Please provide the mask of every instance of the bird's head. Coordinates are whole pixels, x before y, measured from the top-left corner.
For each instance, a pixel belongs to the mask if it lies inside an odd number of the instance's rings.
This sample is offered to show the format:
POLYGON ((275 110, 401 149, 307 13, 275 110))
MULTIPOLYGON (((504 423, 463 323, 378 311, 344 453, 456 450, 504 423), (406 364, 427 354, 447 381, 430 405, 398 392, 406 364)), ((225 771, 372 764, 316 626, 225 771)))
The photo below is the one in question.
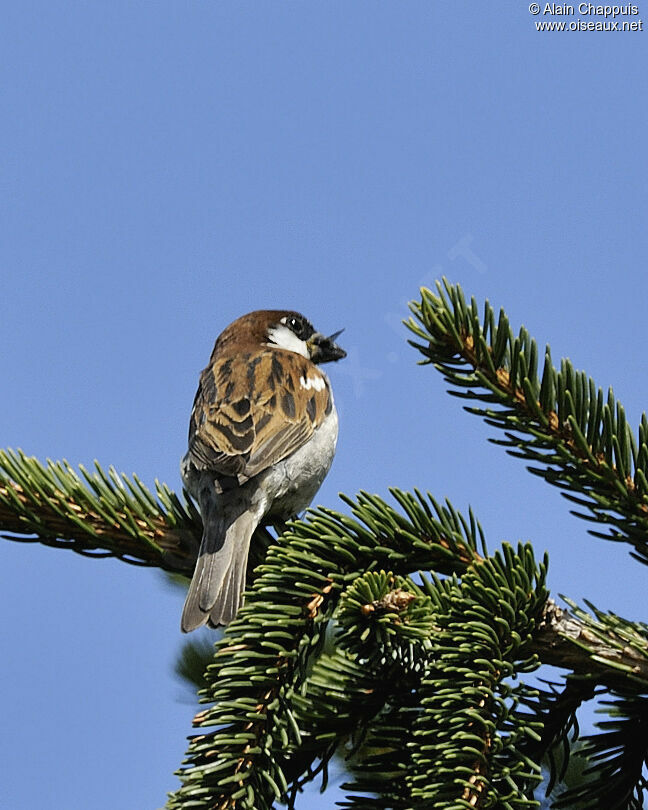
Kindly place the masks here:
POLYGON ((327 337, 315 329, 309 320, 296 311, 272 310, 258 310, 240 317, 226 328, 218 339, 217 346, 236 341, 242 344, 266 345, 273 346, 298 353, 317 364, 339 360, 345 357, 347 353, 335 342, 343 329, 327 337))

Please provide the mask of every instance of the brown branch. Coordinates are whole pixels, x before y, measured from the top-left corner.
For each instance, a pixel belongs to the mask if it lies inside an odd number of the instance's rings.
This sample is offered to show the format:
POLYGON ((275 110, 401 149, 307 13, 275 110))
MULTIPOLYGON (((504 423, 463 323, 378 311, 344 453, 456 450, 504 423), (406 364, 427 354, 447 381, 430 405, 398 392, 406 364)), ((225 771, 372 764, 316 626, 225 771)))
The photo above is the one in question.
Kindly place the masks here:
POLYGON ((638 646, 631 646, 626 639, 611 628, 596 632, 585 623, 557 605, 553 600, 549 599, 545 606, 540 626, 534 637, 534 647, 542 663, 570 670, 576 674, 610 686, 628 685, 628 680, 648 685, 648 640, 643 650, 638 646))

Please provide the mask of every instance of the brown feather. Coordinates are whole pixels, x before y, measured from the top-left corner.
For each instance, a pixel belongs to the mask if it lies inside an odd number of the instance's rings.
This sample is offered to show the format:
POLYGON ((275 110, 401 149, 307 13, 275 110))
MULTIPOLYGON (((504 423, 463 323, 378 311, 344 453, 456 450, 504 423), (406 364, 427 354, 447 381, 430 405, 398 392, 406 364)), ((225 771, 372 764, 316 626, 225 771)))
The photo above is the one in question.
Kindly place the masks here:
MULTIPOLYGON (((296 353, 275 347, 253 351, 242 350, 225 356, 220 352, 202 373, 190 424, 189 449, 191 461, 198 470, 210 469, 225 475, 236 475, 241 483, 290 455, 308 440, 330 409, 330 392, 327 379, 310 360, 296 353), (313 387, 305 388, 301 380, 321 380, 318 390, 313 387)), ((236 344, 229 343, 228 349, 237 349, 236 344)))

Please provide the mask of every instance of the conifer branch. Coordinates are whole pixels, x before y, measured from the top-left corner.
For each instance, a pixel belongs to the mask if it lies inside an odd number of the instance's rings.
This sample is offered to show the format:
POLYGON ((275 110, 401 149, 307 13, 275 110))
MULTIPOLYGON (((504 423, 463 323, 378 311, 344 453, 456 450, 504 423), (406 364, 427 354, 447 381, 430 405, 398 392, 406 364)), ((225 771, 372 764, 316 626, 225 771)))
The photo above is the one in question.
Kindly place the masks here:
POLYGON ((648 627, 625 620, 613 614, 606 614, 587 603, 593 613, 588 613, 568 599, 564 599, 572 609, 571 613, 560 607, 550 598, 544 606, 542 621, 534 639, 534 646, 542 662, 570 670, 581 678, 613 687, 623 686, 648 689, 648 627))
POLYGON ((322 507, 287 528, 259 568, 236 620, 228 627, 208 673, 203 699, 211 705, 195 719, 204 732, 193 738, 180 777, 184 785, 169 799, 169 810, 210 807, 267 810, 277 801, 293 802, 297 789, 324 766, 338 746, 352 736, 363 751, 348 808, 409 807, 416 796, 427 797, 430 776, 445 761, 451 770, 461 751, 473 751, 473 759, 464 764, 465 781, 455 799, 479 805, 513 782, 512 761, 517 761, 517 807, 526 806, 538 773, 528 749, 522 742, 533 736, 539 741, 543 722, 552 725, 551 713, 542 718, 518 712, 515 705, 529 694, 526 687, 511 691, 507 678, 545 662, 569 667, 598 684, 625 684, 630 689, 644 688, 646 638, 628 624, 599 612, 589 615, 572 605, 572 615, 558 609, 544 591, 544 565, 537 570, 529 547, 489 555, 478 522, 420 495, 393 490, 401 511, 364 492, 351 501, 352 517, 322 507), (455 737, 459 713, 477 682, 484 684, 481 696, 466 717, 466 735, 488 728, 488 736, 465 747, 466 736, 455 737), (445 721, 450 733, 433 762, 414 754, 423 743, 418 733, 437 739, 445 721), (420 706, 427 681, 436 714, 421 728, 420 706), (412 748, 393 749, 395 723, 406 723, 412 748), (419 585, 408 576, 420 570, 441 572, 448 577, 419 585), (324 634, 332 620, 337 628, 334 654, 323 653, 324 634), (373 800, 361 795, 371 781, 382 798, 373 800), (394 781, 396 772, 422 775, 417 779, 394 781), (381 782, 377 773, 388 759, 392 765, 381 782), (477 661, 489 662, 481 676, 475 668, 477 661), (433 698, 445 683, 445 700, 433 698), (504 755, 501 740, 510 740, 511 747, 504 755), (457 695, 457 706, 451 707, 450 695, 457 695), (468 679, 461 687, 460 672, 468 679))
POLYGON ((85 556, 98 557, 113 556, 133 564, 159 567, 167 571, 188 574, 193 569, 201 532, 200 516, 190 500, 182 501, 165 485, 157 482, 155 495, 135 476, 119 475, 112 467, 107 474, 96 462, 94 474, 81 467, 82 479, 66 461, 43 464, 19 451, 0 450, 0 530, 6 539, 38 542, 55 547, 72 549, 85 556))
POLYGON ((645 694, 612 693, 610 700, 601 701, 608 713, 608 719, 598 723, 598 733, 582 737, 574 757, 584 760, 583 780, 580 784, 561 793, 554 802, 554 808, 584 807, 591 806, 594 796, 597 807, 630 810, 643 810, 645 797, 648 792, 648 781, 644 775, 648 760, 646 748, 646 738, 648 734, 648 705, 645 694))
POLYGON ((523 744, 525 752, 534 762, 544 762, 547 758, 549 769, 549 779, 546 791, 547 796, 551 794, 556 784, 563 781, 567 770, 572 749, 579 736, 579 727, 576 713, 583 703, 593 699, 596 695, 604 692, 605 688, 599 688, 593 680, 582 679, 569 674, 564 685, 545 681, 547 689, 536 688, 524 701, 528 709, 538 717, 542 730, 539 739, 529 739, 523 744))
MULTIPOLYGON (((356 500, 345 498, 353 517, 323 508, 311 513, 307 521, 294 523, 260 568, 239 619, 228 629, 226 639, 211 667, 206 697, 220 706, 197 716, 197 725, 211 727, 229 719, 236 742, 229 756, 210 732, 193 738, 188 766, 182 773, 184 784, 169 807, 183 807, 186 800, 205 790, 205 772, 230 779, 223 806, 239 807, 243 796, 253 795, 259 802, 259 786, 250 787, 250 774, 257 774, 271 792, 268 801, 293 796, 296 788, 324 767, 338 745, 355 729, 374 741, 388 742, 394 720, 381 713, 393 696, 390 683, 417 683, 437 627, 424 593, 407 577, 420 569, 461 578, 489 558, 481 528, 472 513, 465 518, 448 503, 442 506, 429 497, 392 490, 400 510, 387 505, 381 498, 362 492, 356 500), (363 701, 356 700, 352 706, 335 703, 325 682, 326 660, 319 657, 325 629, 334 614, 341 629, 338 643, 351 673, 375 656, 370 699, 357 717, 363 701), (325 705, 337 707, 325 723, 325 705), (294 699, 301 683, 305 690, 303 699, 294 699), (238 691, 243 684, 247 691, 243 703, 238 691), (390 674, 385 670, 386 654, 391 662, 390 674), (312 680, 305 676, 314 660, 312 680), (357 648, 356 638, 369 638, 357 648), (371 654, 359 653, 365 645, 371 654)), ((200 518, 190 501, 183 503, 164 485, 157 484, 155 496, 135 477, 131 480, 112 471, 77 474, 66 462, 43 464, 20 453, 0 452, 0 526, 28 540, 69 548, 90 556, 115 556, 130 562, 186 573, 191 569, 199 540, 200 518)), ((644 638, 640 631, 602 614, 564 613, 549 600, 531 646, 539 661, 565 666, 608 686, 648 684, 644 638)), ((252 565, 262 559, 274 538, 259 531, 252 565)), ((364 757, 369 775, 385 759, 381 749, 364 757)), ((354 695, 361 682, 347 678, 344 694, 354 695)), ((408 722, 415 722, 406 704, 394 710, 408 722)), ((413 768, 409 754, 398 767, 413 768)), ((385 795, 394 795, 385 782, 385 795)))
POLYGON ((468 569, 460 584, 450 579, 437 583, 434 590, 438 608, 438 629, 430 638, 432 649, 418 693, 422 710, 415 724, 416 734, 412 756, 414 768, 410 776, 414 805, 433 805, 440 808, 508 806, 512 808, 528 807, 540 778, 540 767, 525 755, 520 743, 529 737, 537 737, 541 727, 537 721, 517 711, 520 688, 511 686, 508 681, 510 674, 533 671, 539 664, 532 651, 533 632, 547 595, 544 585, 545 565, 536 566, 530 547, 521 545, 516 551, 505 545, 503 551, 468 569))
MULTIPOLYGON (((288 797, 288 778, 303 740, 291 706, 293 695, 301 691, 312 659, 319 657, 326 629, 348 580, 353 583, 359 573, 378 567, 406 572, 433 568, 448 573, 465 569, 468 560, 482 560, 483 534, 473 515, 466 520, 449 505, 442 506, 430 499, 393 490, 405 515, 371 494, 361 493, 356 501, 345 499, 352 507, 353 517, 322 508, 309 513, 308 520, 291 524, 256 571, 256 578, 237 617, 228 627, 208 673, 209 684, 203 698, 215 704, 195 718, 199 727, 220 727, 219 731, 192 738, 186 766, 180 773, 184 786, 171 797, 168 808, 210 807, 215 795, 221 797, 217 806, 269 810, 274 800, 288 797)), ((327 754, 331 740, 316 740, 309 761, 327 754)))
POLYGON ((592 535, 631 543, 635 558, 648 563, 648 418, 643 414, 636 439, 626 421, 624 409, 609 390, 607 397, 585 373, 575 371, 568 360, 563 360, 559 371, 552 366, 549 347, 545 348, 543 370, 538 373, 539 349, 524 327, 516 337, 503 310, 497 319, 491 306, 486 301, 482 320, 474 298, 468 306, 458 285, 437 283, 437 294, 422 288, 420 301, 411 303, 412 316, 406 325, 423 341, 409 341, 446 377, 453 395, 486 403, 486 407, 465 407, 470 412, 483 416, 487 423, 504 431, 506 440, 491 440, 508 448, 508 453, 534 462, 529 470, 564 490, 565 496, 589 512, 573 512, 583 518, 612 526, 606 534, 592 529, 592 535))

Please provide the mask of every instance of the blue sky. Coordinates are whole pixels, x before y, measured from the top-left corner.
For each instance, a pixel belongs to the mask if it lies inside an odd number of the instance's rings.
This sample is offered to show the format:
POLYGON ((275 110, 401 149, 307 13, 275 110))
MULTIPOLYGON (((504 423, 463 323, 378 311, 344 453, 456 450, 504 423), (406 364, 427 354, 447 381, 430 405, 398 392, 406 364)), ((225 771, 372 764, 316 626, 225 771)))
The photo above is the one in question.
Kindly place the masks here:
MULTIPOLYGON (((349 358, 330 369, 341 421, 338 455, 316 502, 336 507, 337 493, 419 486, 465 510, 472 504, 493 549, 503 540, 530 539, 539 554, 550 550, 550 589, 645 622, 645 571, 623 548, 591 538, 560 496, 487 441, 495 432, 461 410, 435 371, 418 367, 399 322, 419 287, 444 274, 481 300, 486 296, 538 339, 615 391, 636 424, 648 398, 646 343, 648 173, 645 33, 538 33, 526 3, 330 0, 50 3, 24 1, 3 8, 0 151, 0 379, 0 447, 20 447, 37 457, 108 466, 177 487, 195 384, 220 329, 246 310, 269 307, 301 309, 324 332, 343 328, 349 358)), ((3 541, 0 545, 0 685, 3 696, 0 806, 18 810, 42 808, 155 809, 175 786, 194 707, 171 670, 180 643, 181 596, 168 588, 159 572, 3 541)))

